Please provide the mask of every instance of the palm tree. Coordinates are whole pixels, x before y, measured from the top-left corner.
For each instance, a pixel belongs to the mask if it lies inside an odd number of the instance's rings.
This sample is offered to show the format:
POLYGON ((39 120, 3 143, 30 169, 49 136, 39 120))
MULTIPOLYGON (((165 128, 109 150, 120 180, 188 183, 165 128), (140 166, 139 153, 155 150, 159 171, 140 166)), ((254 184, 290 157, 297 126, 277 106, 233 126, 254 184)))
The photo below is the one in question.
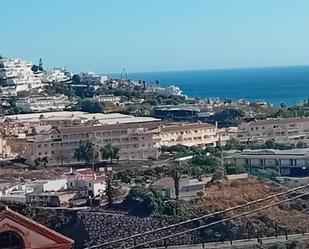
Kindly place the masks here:
POLYGON ((113 160, 114 159, 120 160, 119 159, 119 155, 120 149, 117 147, 110 145, 112 144, 108 144, 102 148, 101 147, 101 151, 100 149, 102 159, 106 159, 107 161, 109 158, 112 164, 113 160))
POLYGON ((86 141, 80 141, 79 143, 79 147, 77 148, 76 149, 74 153, 74 159, 75 157, 78 161, 82 161, 84 160, 86 164, 89 164, 91 162, 93 163, 95 158, 99 157, 98 156, 98 152, 97 152, 95 144, 88 140, 86 141))
POLYGON ((175 165, 168 171, 168 175, 173 178, 174 183, 175 195, 176 198, 174 199, 178 200, 179 199, 180 185, 180 180, 181 176, 180 172, 181 172, 179 165, 175 165))
POLYGON ((35 168, 35 169, 39 168, 46 167, 46 166, 48 163, 48 157, 46 156, 42 158, 40 157, 39 157, 34 160, 35 168))
POLYGON ((180 176, 178 171, 177 169, 174 171, 174 175, 173 173, 172 177, 174 181, 174 185, 175 191, 176 200, 180 199, 179 198, 180 185, 179 181, 180 183, 180 176))
POLYGON ((56 153, 55 158, 60 161, 60 166, 63 166, 64 161, 68 159, 69 158, 68 153, 69 152, 62 150, 64 149, 60 149, 56 151, 56 153))

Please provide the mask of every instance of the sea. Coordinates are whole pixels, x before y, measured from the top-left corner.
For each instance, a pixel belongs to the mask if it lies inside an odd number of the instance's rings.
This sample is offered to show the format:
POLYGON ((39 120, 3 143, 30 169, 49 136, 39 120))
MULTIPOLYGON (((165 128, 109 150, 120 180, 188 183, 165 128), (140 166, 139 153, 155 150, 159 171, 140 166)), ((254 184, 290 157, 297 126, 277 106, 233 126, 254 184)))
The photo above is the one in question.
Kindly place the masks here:
POLYGON ((250 101, 263 100, 275 105, 279 105, 283 103, 288 106, 300 104, 309 98, 309 66, 292 66, 290 67, 276 67, 254 68, 232 69, 199 70, 181 71, 152 72, 134 73, 128 73, 128 78, 134 80, 143 80, 154 84, 157 79, 160 83, 160 86, 165 86, 174 85, 180 87, 184 94, 190 97, 230 99, 234 100, 245 99, 250 101))

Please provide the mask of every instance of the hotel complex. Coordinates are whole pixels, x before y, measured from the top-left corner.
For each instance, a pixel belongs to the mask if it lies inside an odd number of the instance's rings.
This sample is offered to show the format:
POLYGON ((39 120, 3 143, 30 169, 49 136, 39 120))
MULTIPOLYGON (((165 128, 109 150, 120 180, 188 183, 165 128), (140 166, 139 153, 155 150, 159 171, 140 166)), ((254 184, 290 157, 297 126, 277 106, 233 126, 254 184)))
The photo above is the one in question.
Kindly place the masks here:
POLYGON ((210 124, 204 123, 182 123, 178 124, 173 124, 165 126, 166 125, 159 126, 157 130, 159 135, 159 140, 160 146, 167 146, 167 147, 179 144, 181 144, 189 147, 194 146, 206 146, 206 147, 210 146, 212 147, 222 145, 220 146, 224 146, 229 139, 229 135, 225 129, 219 129, 215 126, 210 124))
MULTIPOLYGON (((226 143, 229 137, 227 133, 223 130, 219 130, 215 126, 208 124, 175 124, 164 123, 159 119, 148 117, 136 117, 128 115, 113 113, 115 114, 92 114, 81 112, 50 112, 44 113, 5 116, 1 121, 1 128, 2 134, 0 152, 3 158, 13 157, 18 155, 26 159, 28 163, 33 164, 37 158, 48 157, 48 165, 72 164, 79 163, 74 157, 74 152, 79 146, 79 142, 87 140, 91 142, 99 149, 109 144, 119 148, 119 160, 135 160, 158 159, 161 146, 170 146, 178 144, 182 144, 186 146, 214 146, 226 143)), ((103 160, 100 156, 95 160, 99 161, 103 160)))
POLYGON ((260 144, 264 143, 268 140, 272 140, 276 143, 291 144, 296 145, 300 143, 309 144, 309 118, 278 118, 276 119, 272 119, 252 121, 248 123, 243 123, 238 126, 237 139, 240 143, 245 144, 260 144))

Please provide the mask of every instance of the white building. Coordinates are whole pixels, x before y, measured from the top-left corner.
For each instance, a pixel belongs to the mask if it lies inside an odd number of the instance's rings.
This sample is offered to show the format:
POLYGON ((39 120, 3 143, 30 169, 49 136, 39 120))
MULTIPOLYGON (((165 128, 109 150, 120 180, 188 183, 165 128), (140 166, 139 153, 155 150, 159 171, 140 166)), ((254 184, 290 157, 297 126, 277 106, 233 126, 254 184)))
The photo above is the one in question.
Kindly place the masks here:
POLYGON ((169 95, 176 96, 182 96, 182 92, 180 88, 175 86, 171 86, 163 88, 161 87, 155 87, 154 90, 156 93, 164 96, 171 96, 169 95))
POLYGON ((51 96, 47 95, 43 96, 39 95, 36 95, 27 97, 23 98, 20 98, 16 100, 16 107, 20 108, 23 112, 36 112, 55 111, 60 111, 65 109, 70 103, 67 96, 63 95, 55 95, 51 96))
POLYGON ((16 96, 18 92, 23 91, 27 91, 34 88, 42 87, 42 83, 41 79, 42 75, 42 72, 35 73, 31 70, 32 66, 32 63, 20 59, 16 59, 0 58, 0 81, 1 91, 2 95, 7 96, 16 96))
POLYGON ((285 176, 302 177, 309 176, 309 149, 303 149, 281 150, 263 149, 265 150, 244 150, 243 152, 235 151, 228 151, 224 157, 225 164, 245 167, 249 173, 256 173, 260 170, 265 170, 269 169, 277 171, 280 175, 285 176))
POLYGON ((182 123, 178 124, 163 126, 159 126, 157 129, 157 133, 159 137, 157 147, 167 146, 168 147, 178 145, 176 144, 181 144, 189 147, 194 146, 199 146, 212 147, 220 145, 224 146, 230 139, 229 133, 224 129, 219 129, 215 126, 207 123, 182 123))
POLYGON ((110 95, 102 95, 96 96, 93 98, 100 102, 110 102, 117 105, 118 104, 120 103, 121 99, 121 97, 120 96, 116 96, 112 94, 108 94, 110 95))
POLYGON ((68 174, 67 173, 68 181, 68 189, 75 190, 79 192, 80 193, 84 192, 85 196, 82 197, 94 196, 98 196, 103 194, 106 189, 106 178, 105 174, 95 172, 91 169, 87 168, 82 168, 84 169, 79 169, 72 171, 68 174))
POLYGON ((99 85, 101 84, 101 76, 100 76, 97 74, 93 72, 82 72, 79 75, 82 83, 83 82, 87 82, 92 84, 99 85))
POLYGON ((55 68, 49 71, 45 72, 42 78, 42 81, 48 83, 53 83, 66 82, 71 80, 72 76, 72 74, 64 68, 55 68))
POLYGON ((292 144, 296 145, 300 143, 303 144, 309 144, 309 118, 278 118, 276 119, 258 120, 247 123, 243 123, 238 126, 237 139, 240 143, 245 144, 260 144, 264 143, 268 140, 272 140, 276 143, 285 144, 292 144))
POLYGON ((105 84, 108 80, 108 77, 104 75, 103 74, 100 78, 100 82, 101 84, 105 84))
POLYGON ((7 186, 2 188, 0 191, 0 200, 12 201, 17 202, 26 202, 26 195, 28 194, 32 194, 36 193, 37 194, 49 192, 54 191, 62 191, 67 189, 67 182, 68 182, 67 178, 61 178, 63 179, 49 180, 38 180, 30 182, 11 184, 7 186))

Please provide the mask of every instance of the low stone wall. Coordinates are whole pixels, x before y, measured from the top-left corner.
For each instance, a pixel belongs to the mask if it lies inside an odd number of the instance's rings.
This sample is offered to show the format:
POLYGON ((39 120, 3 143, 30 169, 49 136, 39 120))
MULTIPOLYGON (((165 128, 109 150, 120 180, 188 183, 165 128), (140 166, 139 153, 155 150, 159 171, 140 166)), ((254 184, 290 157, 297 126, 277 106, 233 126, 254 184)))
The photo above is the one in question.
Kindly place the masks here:
POLYGON ((116 214, 103 213, 99 212, 78 212, 78 217, 80 224, 83 224, 84 228, 87 233, 89 239, 86 244, 89 245, 101 244, 105 242, 113 240, 130 236, 134 234, 140 233, 162 227, 172 223, 163 219, 157 218, 144 218, 126 215, 116 214))

